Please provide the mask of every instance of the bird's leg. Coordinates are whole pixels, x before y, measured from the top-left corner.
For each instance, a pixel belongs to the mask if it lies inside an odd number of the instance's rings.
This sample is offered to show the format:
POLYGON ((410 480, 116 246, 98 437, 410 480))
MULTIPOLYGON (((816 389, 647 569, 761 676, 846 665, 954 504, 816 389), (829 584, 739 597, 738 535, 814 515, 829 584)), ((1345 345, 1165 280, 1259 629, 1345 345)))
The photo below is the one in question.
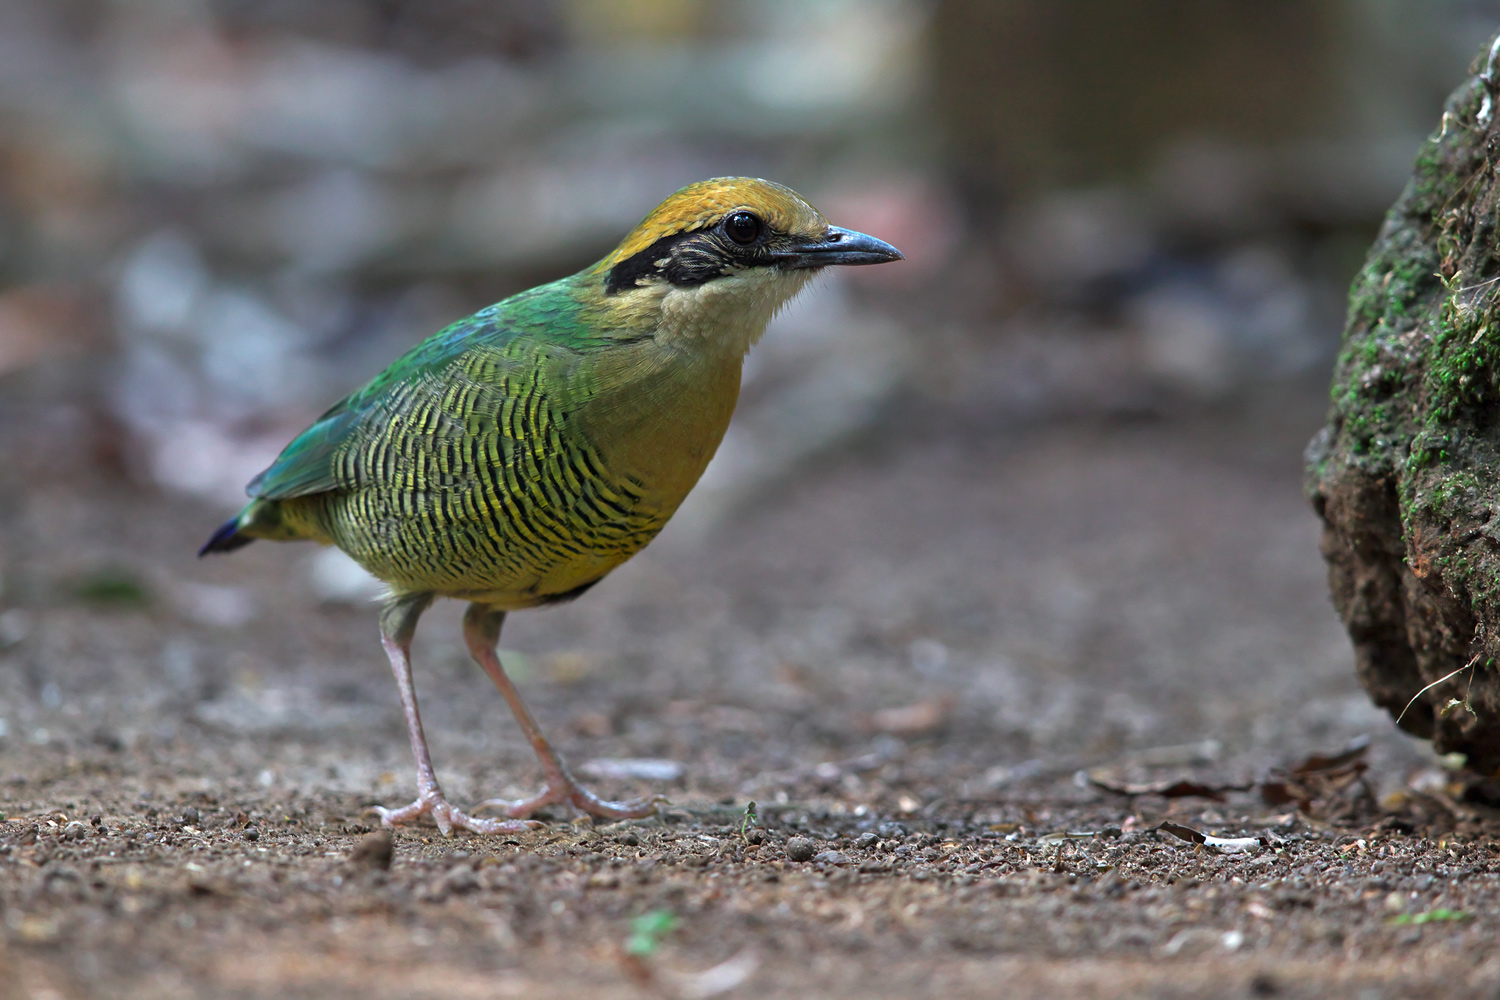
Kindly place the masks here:
POLYGON ((578 784, 547 740, 500 663, 496 650, 505 613, 476 603, 469 606, 464 619, 465 640, 472 655, 493 681, 509 705, 518 723, 531 743, 546 776, 546 789, 536 796, 521 800, 487 800, 476 808, 495 808, 512 817, 524 817, 547 805, 567 802, 592 816, 610 819, 640 818, 654 814, 665 798, 660 796, 628 802, 614 802, 601 799, 578 784))
POLYGON ((413 753, 416 760, 418 797, 412 804, 396 809, 374 806, 384 826, 389 827, 416 819, 429 814, 445 837, 456 827, 479 833, 506 833, 522 831, 538 824, 515 820, 503 821, 468 816, 447 802, 436 779, 420 718, 410 663, 410 645, 419 617, 432 601, 432 594, 418 594, 396 598, 383 609, 381 616, 382 641, 394 673, 403 707, 413 753))

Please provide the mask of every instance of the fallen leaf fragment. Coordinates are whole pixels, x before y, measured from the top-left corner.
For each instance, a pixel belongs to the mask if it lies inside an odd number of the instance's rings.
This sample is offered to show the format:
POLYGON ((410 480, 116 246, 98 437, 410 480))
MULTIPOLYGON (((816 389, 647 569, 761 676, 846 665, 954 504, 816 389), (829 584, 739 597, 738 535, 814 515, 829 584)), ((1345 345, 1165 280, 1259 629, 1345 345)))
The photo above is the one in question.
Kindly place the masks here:
POLYGON ((1369 737, 1364 734, 1350 741, 1342 751, 1329 755, 1315 753, 1310 755, 1293 769, 1293 774, 1304 775, 1338 769, 1352 762, 1363 758, 1369 747, 1369 737))
POLYGON ((1325 812, 1352 791, 1358 792, 1368 765, 1364 759, 1369 745, 1368 737, 1362 736, 1350 742, 1343 750, 1330 754, 1314 753, 1290 769, 1274 768, 1260 785, 1261 797, 1268 805, 1277 806, 1294 803, 1301 812, 1311 815, 1317 812, 1325 812))
POLYGON ((735 989, 750 979, 759 968, 760 959, 753 949, 746 948, 727 960, 701 972, 688 974, 677 974, 672 976, 678 995, 685 1000, 707 1000, 735 989))
POLYGON ((1205 843, 1205 834, 1190 827, 1168 821, 1164 821, 1154 828, 1152 832, 1166 832, 1172 834, 1180 839, 1199 844, 1205 843))
POLYGON ((1158 825, 1154 830, 1170 833, 1179 838, 1225 854, 1254 852, 1260 850, 1265 845, 1261 838, 1255 837, 1231 838, 1222 838, 1213 836, 1183 825, 1167 821, 1158 825))
POLYGON ((1225 800, 1227 791, 1244 791, 1254 786, 1225 784, 1213 785, 1189 779, 1166 780, 1151 782, 1127 782, 1118 780, 1106 772, 1090 771, 1087 776, 1089 784, 1102 790, 1127 796, 1158 795, 1167 798, 1195 796, 1221 802, 1225 800))
POLYGON ((919 735, 935 731, 943 726, 956 703, 956 699, 950 695, 939 698, 926 700, 915 704, 876 711, 869 716, 869 727, 879 732, 897 735, 919 735))

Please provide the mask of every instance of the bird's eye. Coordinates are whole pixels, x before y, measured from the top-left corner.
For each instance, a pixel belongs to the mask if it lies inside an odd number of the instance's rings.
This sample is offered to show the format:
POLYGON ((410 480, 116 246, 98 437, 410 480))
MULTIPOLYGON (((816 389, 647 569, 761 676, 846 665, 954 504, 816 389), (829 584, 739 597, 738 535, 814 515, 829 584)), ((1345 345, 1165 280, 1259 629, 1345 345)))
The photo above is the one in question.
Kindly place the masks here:
POLYGON ((742 246, 747 246, 755 242, 762 232, 762 221, 754 214, 747 211, 739 211, 731 214, 725 220, 723 226, 725 232, 733 242, 742 246))

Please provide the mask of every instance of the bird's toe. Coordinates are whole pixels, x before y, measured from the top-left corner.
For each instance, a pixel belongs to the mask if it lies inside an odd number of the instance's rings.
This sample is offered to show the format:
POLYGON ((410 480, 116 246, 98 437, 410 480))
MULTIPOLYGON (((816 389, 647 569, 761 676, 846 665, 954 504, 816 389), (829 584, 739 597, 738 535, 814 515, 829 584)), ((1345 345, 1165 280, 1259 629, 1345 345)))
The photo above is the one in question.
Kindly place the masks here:
POLYGON ((444 837, 451 836, 455 828, 481 834, 518 833, 544 826, 541 822, 524 819, 492 820, 468 815, 439 796, 420 797, 406 806, 395 809, 379 806, 372 807, 373 812, 379 816, 382 826, 389 828, 415 820, 429 815, 444 837))

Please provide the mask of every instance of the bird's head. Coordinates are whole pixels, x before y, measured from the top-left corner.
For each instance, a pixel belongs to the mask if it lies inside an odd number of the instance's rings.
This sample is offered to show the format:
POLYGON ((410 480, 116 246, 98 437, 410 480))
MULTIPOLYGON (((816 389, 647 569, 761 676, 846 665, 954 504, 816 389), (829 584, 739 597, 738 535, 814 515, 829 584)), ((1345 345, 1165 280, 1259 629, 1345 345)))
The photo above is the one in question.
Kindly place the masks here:
POLYGON ((759 336, 770 316, 825 266, 874 264, 904 259, 895 247, 871 236, 834 226, 804 199, 786 186, 755 178, 731 177, 701 181, 677 191, 650 213, 613 252, 590 271, 602 283, 604 296, 631 313, 658 312, 661 335, 693 337, 731 344, 743 351, 759 336))

